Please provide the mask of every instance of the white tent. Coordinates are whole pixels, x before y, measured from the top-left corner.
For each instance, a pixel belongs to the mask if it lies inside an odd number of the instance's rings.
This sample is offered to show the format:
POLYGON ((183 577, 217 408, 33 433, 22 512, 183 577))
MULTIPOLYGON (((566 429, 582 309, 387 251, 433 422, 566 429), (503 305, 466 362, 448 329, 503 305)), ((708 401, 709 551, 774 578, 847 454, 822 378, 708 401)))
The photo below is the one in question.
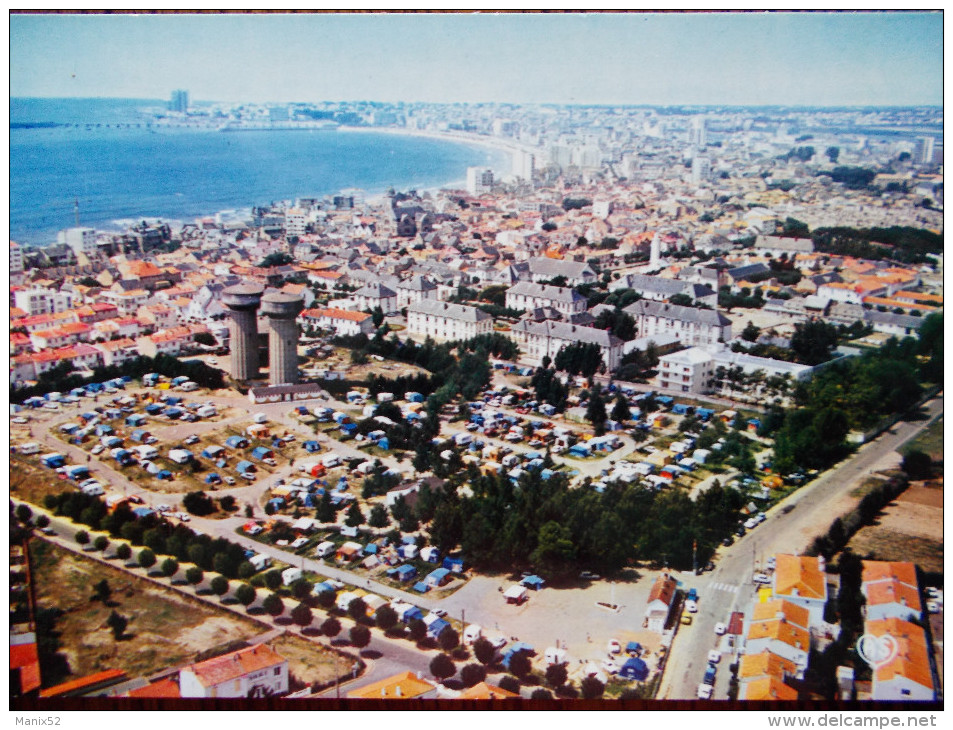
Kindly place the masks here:
POLYGON ((514 584, 503 593, 505 599, 518 602, 524 599, 527 593, 527 589, 523 586, 518 584, 514 584))
POLYGON ((560 664, 564 663, 566 660, 567 653, 565 649, 550 647, 545 650, 544 657, 545 655, 545 661, 547 665, 560 664))

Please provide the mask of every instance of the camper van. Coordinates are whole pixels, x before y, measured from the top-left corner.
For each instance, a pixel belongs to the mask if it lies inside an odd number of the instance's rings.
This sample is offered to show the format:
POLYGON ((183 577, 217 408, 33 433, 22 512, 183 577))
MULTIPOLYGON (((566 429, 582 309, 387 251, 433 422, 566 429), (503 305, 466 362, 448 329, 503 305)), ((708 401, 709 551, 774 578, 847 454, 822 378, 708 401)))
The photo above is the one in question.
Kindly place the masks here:
POLYGON ((267 417, 265 413, 260 412, 253 415, 253 420, 255 424, 263 424, 267 422, 267 417))
POLYGON ((335 551, 335 543, 328 541, 326 541, 319 544, 316 549, 315 553, 318 558, 323 558, 334 553, 335 551))
POLYGON ((37 454, 41 449, 40 443, 35 442, 31 442, 26 444, 21 445, 18 450, 20 454, 28 455, 37 454))

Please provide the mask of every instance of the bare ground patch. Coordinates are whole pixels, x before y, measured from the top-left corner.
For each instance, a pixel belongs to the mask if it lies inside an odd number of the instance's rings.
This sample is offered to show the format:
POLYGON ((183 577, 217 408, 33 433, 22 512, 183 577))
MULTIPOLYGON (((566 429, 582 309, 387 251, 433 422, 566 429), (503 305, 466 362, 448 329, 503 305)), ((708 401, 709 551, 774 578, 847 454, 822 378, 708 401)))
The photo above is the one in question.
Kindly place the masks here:
POLYGON ((347 674, 350 670, 351 661, 345 657, 338 658, 337 654, 319 643, 313 642, 291 634, 285 634, 267 643, 289 662, 289 670, 292 675, 302 682, 310 685, 316 682, 323 683, 333 680, 339 674, 347 674))
POLYGON ((197 651, 235 639, 249 639, 262 631, 257 623, 223 613, 117 569, 90 560, 43 541, 33 540, 31 546, 38 607, 55 608, 62 612, 55 622, 61 653, 67 659, 70 673, 65 676, 44 673, 44 685, 51 684, 109 669, 122 669, 132 676, 145 676, 192 660, 197 651), (113 610, 129 620, 123 639, 116 640, 106 621, 113 610), (92 587, 105 578, 111 590, 109 605, 91 599, 92 587))

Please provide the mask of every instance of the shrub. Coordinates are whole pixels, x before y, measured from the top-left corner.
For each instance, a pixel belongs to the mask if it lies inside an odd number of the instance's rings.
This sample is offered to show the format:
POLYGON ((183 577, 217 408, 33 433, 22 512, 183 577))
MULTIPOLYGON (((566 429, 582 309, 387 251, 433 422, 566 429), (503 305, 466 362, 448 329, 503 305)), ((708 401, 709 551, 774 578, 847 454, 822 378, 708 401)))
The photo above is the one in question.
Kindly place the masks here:
POLYGON ((554 698, 550 691, 542 688, 537 688, 531 693, 530 699, 535 700, 553 700, 554 698))
POLYGON ((399 620, 396 611, 386 604, 377 609, 375 616, 375 623, 380 629, 386 632, 394 628, 399 620))
POLYGON ((547 683, 554 688, 556 688, 564 684, 568 678, 568 671, 565 665, 561 664, 552 664, 546 668, 545 674, 547 683))
POLYGON ((270 593, 263 601, 263 609, 271 615, 276 617, 280 615, 284 612, 284 605, 282 600, 276 593, 270 593))
POLYGON ((511 675, 505 675, 499 679, 498 685, 501 689, 518 694, 521 686, 520 681, 511 675))
POLYGON ((167 577, 172 577, 178 572, 179 564, 175 558, 165 558, 159 567, 163 575, 167 577))
POLYGON ((201 583, 204 577, 204 574, 201 568, 193 566, 186 571, 186 579, 189 584, 197 586, 201 583))
POLYGON ((305 603, 301 603, 292 610, 291 617, 296 624, 303 627, 309 626, 314 618, 311 609, 305 603))
POLYGON ((322 633, 331 638, 335 637, 341 632, 341 622, 335 617, 331 616, 324 620, 320 626, 322 633))
POLYGON ((104 535, 99 535, 94 539, 93 544, 94 548, 98 551, 103 552, 108 548, 110 543, 108 539, 104 535))
POLYGON ((228 579, 221 575, 216 575, 210 582, 210 587, 213 593, 219 596, 223 596, 229 591, 229 583, 228 579))
POLYGON ((242 584, 235 590, 235 598, 244 606, 250 606, 255 600, 257 593, 254 587, 247 584, 242 584))
POLYGON ((84 546, 89 543, 90 539, 88 532, 84 530, 79 530, 75 535, 75 540, 78 545, 84 546))
POLYGON ((596 699, 603 696, 605 688, 604 684, 594 677, 585 677, 581 683, 581 692, 584 699, 596 699))
POLYGON ((116 550, 116 554, 119 559, 123 560, 127 560, 131 557, 132 551, 130 546, 126 543, 120 543, 116 550))
POLYGON ((156 558, 155 554, 151 549, 146 548, 141 550, 138 556, 138 563, 142 568, 147 569, 156 564, 156 558))
POLYGON ((480 637, 474 642, 473 647, 474 655, 481 664, 486 665, 492 664, 496 656, 496 649, 486 638, 480 637))

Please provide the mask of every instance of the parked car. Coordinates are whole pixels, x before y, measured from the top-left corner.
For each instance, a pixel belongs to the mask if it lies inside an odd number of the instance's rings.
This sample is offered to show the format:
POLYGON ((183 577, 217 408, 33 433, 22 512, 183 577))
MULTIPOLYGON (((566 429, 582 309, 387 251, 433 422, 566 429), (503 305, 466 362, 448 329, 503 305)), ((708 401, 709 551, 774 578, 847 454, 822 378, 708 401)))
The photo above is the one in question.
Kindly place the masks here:
POLYGON ((680 619, 680 623, 684 625, 691 625, 693 618, 691 614, 683 614, 680 619))
POLYGON ((156 507, 157 511, 164 514, 173 511, 170 505, 165 504, 161 504, 156 507))
POLYGON ((687 600, 685 606, 686 610, 690 613, 697 613, 698 609, 696 601, 692 600, 687 600))
POLYGON ((707 658, 708 662, 712 664, 716 664, 720 662, 721 655, 718 651, 713 649, 708 652, 707 658))
POLYGON ((28 419, 24 417, 20 416, 12 418, 12 422, 18 424, 24 424, 28 422, 28 419))
POLYGON ((579 578, 585 580, 599 580, 600 576, 599 575, 589 571, 584 571, 580 574, 579 578))
POLYGON ((744 527, 749 530, 757 526, 758 522, 755 518, 750 518, 744 522, 744 527))
POLYGON ((608 642, 607 650, 611 654, 620 654, 622 650, 621 643, 617 640, 613 639, 608 642))
POLYGON ((697 698, 705 700, 710 699, 712 695, 713 687, 707 684, 699 684, 697 691, 697 698))
POLYGON ((771 583, 771 578, 767 574, 763 573, 757 573, 752 578, 753 582, 764 585, 771 583))
POLYGON ((726 634, 727 626, 723 623, 720 622, 715 624, 714 630, 715 634, 720 636, 726 634))
POLYGON ((191 435, 184 440, 184 445, 191 445, 199 442, 199 437, 195 435, 191 435))
POLYGON ((105 450, 105 447, 101 444, 96 444, 91 450, 91 454, 96 455, 97 455, 101 453, 105 450))
POLYGON ((229 485, 235 485, 236 481, 233 477, 229 476, 224 476, 224 481, 229 485))

